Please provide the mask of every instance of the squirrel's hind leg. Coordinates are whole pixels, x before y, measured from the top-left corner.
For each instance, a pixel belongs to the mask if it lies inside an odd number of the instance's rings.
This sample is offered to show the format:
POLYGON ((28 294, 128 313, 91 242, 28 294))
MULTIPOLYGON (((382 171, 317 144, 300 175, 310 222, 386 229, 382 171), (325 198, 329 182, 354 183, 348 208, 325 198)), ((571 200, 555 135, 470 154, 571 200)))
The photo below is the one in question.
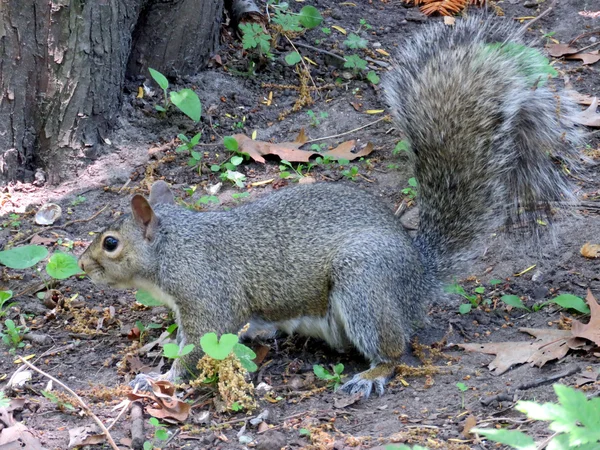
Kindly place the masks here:
POLYGON ((352 379, 346 382, 340 389, 349 394, 362 393, 363 398, 368 398, 374 388, 379 396, 383 395, 385 386, 395 373, 395 363, 380 363, 382 364, 375 365, 370 369, 355 375, 352 379))

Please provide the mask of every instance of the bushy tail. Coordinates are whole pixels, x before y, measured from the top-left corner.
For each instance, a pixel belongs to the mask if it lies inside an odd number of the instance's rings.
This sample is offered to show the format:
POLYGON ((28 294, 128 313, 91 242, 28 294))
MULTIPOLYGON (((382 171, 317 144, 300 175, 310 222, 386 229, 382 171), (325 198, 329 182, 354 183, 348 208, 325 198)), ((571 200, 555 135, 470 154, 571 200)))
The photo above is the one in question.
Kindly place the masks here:
POLYGON ((573 200, 572 190, 563 167, 575 167, 580 161, 577 132, 569 117, 575 112, 571 103, 548 85, 548 76, 553 70, 546 59, 536 50, 524 46, 513 25, 475 17, 455 23, 454 27, 437 24, 430 26, 403 45, 393 71, 384 82, 387 97, 400 127, 411 143, 415 173, 419 186, 420 227, 417 242, 437 265, 440 276, 451 274, 456 263, 468 257, 469 248, 494 227, 503 223, 509 227, 533 226, 546 217, 554 203, 573 200))

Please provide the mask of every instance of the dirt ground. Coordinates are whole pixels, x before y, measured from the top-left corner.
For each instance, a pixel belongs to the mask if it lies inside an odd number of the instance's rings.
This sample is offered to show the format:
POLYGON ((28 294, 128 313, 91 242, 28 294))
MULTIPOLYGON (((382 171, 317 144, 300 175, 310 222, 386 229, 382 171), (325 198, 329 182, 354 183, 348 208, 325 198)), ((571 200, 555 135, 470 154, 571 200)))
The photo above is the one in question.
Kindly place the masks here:
MULTIPOLYGON (((303 127, 311 139, 346 134, 318 141, 333 146, 351 139, 374 143, 375 151, 364 160, 350 163, 360 169, 356 181, 346 180, 338 166, 315 166, 310 172, 319 181, 350 183, 377 194, 393 209, 401 204, 410 174, 405 157, 392 155, 392 149, 402 137, 389 121, 374 122, 386 114, 366 114, 368 110, 387 109, 378 89, 365 80, 345 79, 343 70, 330 64, 321 53, 300 49, 317 64, 310 69, 316 86, 331 84, 340 76, 344 85, 320 91, 312 105, 279 121, 279 115, 292 107, 298 95, 295 90, 266 87, 262 84, 298 84, 298 78, 282 59, 289 49, 275 53, 275 59, 252 78, 232 74, 245 66, 241 45, 224 26, 220 65, 179 83, 195 89, 203 103, 203 118, 197 126, 176 112, 164 119, 153 111, 157 96, 135 99, 140 82, 129 82, 119 125, 98 160, 63 185, 51 188, 16 183, 3 189, 2 222, 9 221, 9 214, 19 214, 21 224, 6 226, 0 233, 2 247, 38 232, 30 214, 48 200, 61 204, 64 214, 53 231, 40 230, 48 247, 59 248, 80 255, 93 236, 119 214, 126 212, 131 191, 146 192, 146 181, 165 179, 186 202, 195 201, 220 180, 208 167, 225 159, 227 152, 220 143, 225 135, 257 132, 257 140, 291 141, 303 127), (190 136, 201 131, 204 168, 200 173, 187 166, 187 155, 175 152, 174 138, 179 132, 190 136), (89 219, 107 204, 107 208, 90 221, 67 224, 71 220, 89 219), (199 186, 191 199, 182 188, 199 186), (319 123, 312 123, 307 110, 313 110, 319 123), (265 103, 272 91, 272 104, 265 103)), ((356 354, 338 354, 314 339, 280 337, 267 343, 270 349, 253 381, 266 383, 274 389, 268 400, 258 396, 259 408, 253 413, 218 413, 205 397, 193 400, 196 406, 185 427, 169 426, 169 433, 175 433, 167 448, 216 449, 372 448, 392 442, 420 443, 430 448, 469 449, 497 448, 490 444, 479 443, 461 434, 467 417, 473 415, 479 425, 502 425, 527 431, 540 440, 551 434, 544 425, 526 421, 509 400, 485 404, 480 401, 531 381, 534 387, 516 392, 514 399, 556 401, 550 382, 540 380, 567 372, 578 372, 561 379, 562 384, 575 385, 582 372, 600 370, 599 358, 579 351, 539 368, 522 364, 497 377, 486 368, 494 356, 464 352, 453 344, 473 342, 531 341, 519 328, 557 328, 561 320, 573 314, 552 305, 531 314, 496 302, 462 315, 457 311, 462 300, 457 296, 448 304, 432 304, 429 325, 418 333, 419 342, 432 344, 448 333, 444 352, 453 359, 434 361, 441 374, 396 377, 384 395, 343 407, 344 396, 328 389, 311 375, 313 363, 328 366, 342 362, 348 375, 364 369, 367 364, 356 354), (246 420, 268 410, 266 432, 246 420), (469 389, 462 395, 455 383, 463 382, 469 389), (201 420, 203 410, 211 412, 207 420, 201 420), (243 435, 253 440, 249 443, 239 442, 243 435)), ((162 307, 150 309, 134 307, 134 293, 96 287, 87 279, 71 278, 55 286, 66 298, 78 293, 74 310, 53 316, 31 289, 19 297, 8 317, 24 320, 32 331, 47 338, 44 344, 31 343, 17 353, 32 356, 36 365, 76 390, 104 422, 116 416, 113 406, 124 400, 125 385, 133 376, 121 361, 132 342, 127 336, 136 321, 169 325, 168 311, 162 307), (81 315, 96 323, 99 316, 107 315, 99 329, 86 332, 75 327, 81 315)), ((514 241, 494 236, 460 283, 470 294, 480 284, 491 294, 490 279, 504 280, 492 295, 517 294, 530 306, 563 292, 584 297, 588 288, 600 297, 599 262, 581 257, 580 248, 586 242, 600 243, 600 177, 593 166, 577 182, 586 206, 574 208, 557 222, 555 243, 544 241, 540 248, 528 249, 514 241)), ((362 18, 373 28, 358 33, 368 40, 373 69, 383 74, 391 59, 371 50, 379 48, 391 53, 424 24, 441 18, 428 18, 396 1, 340 2, 322 0, 310 2, 324 13, 324 26, 356 31, 362 18)), ((69 428, 90 424, 92 420, 77 411, 62 411, 41 395, 49 380, 36 374, 15 394, 27 400, 21 417, 47 449, 67 449, 69 428)), ((543 43, 547 35, 563 43, 598 28, 598 19, 585 18, 577 12, 598 10, 596 0, 559 2, 554 11, 533 25, 528 37, 543 43)), ((240 168, 250 183, 273 179, 272 184, 241 190, 226 183, 217 195, 221 202, 203 207, 216 210, 233 207, 293 182, 280 180, 278 160, 270 158, 265 165, 246 161, 240 168), (237 200, 231 194, 249 191, 251 197, 237 200)), ((556 66, 581 94, 600 95, 600 63, 584 67, 580 61, 556 61, 556 66)), ((3 270, 2 287, 20 293, 39 282, 39 275, 31 270, 3 270)), ((318 26, 296 41, 334 52, 345 38, 337 29, 325 36, 318 26)), ((549 1, 536 8, 521 0, 498 2, 508 20, 539 14, 549 1)), ((0 370, 8 379, 18 367, 6 347, 2 347, 0 370)), ((117 442, 129 436, 131 424, 126 414, 111 431, 117 442)), ((597 32, 578 39, 579 48, 596 43, 600 38, 597 32)), ((416 209, 411 207, 401 220, 412 223, 416 209)), ((421 364, 412 352, 404 358, 409 365, 421 364)), ((146 365, 157 366, 159 356, 141 359, 146 365)), ((600 389, 598 382, 584 386, 590 395, 600 389)), ((598 148, 598 137, 589 135, 590 149, 598 148)), ((146 341, 156 339, 161 330, 152 330, 146 341)), ((108 448, 97 444, 89 449, 108 448)))

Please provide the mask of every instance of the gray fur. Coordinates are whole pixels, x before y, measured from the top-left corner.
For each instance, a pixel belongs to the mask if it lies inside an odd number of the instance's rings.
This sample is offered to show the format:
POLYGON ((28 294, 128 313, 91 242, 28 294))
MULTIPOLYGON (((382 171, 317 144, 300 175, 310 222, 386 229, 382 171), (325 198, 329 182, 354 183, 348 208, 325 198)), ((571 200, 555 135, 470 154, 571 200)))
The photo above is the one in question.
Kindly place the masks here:
MULTIPOLYGON (((371 362, 373 368, 352 378, 342 389, 369 395, 373 388, 380 394, 414 329, 424 320, 428 301, 443 297, 443 278, 455 273, 456 263, 467 259, 471 245, 502 222, 533 221, 554 202, 571 199, 570 185, 547 153, 567 161, 578 159, 572 123, 562 114, 571 108, 548 87, 531 88, 513 60, 498 50, 481 55, 484 43, 508 40, 514 28, 472 18, 451 28, 441 25, 432 26, 403 45, 397 65, 384 84, 399 125, 411 141, 420 197, 420 224, 417 237, 412 239, 387 207, 367 192, 341 184, 321 184, 291 187, 229 211, 197 213, 175 206, 165 183, 156 184, 150 197, 154 216, 121 219, 96 238, 79 262, 93 280, 117 286, 148 289, 176 311, 180 344, 194 343, 198 349, 186 357, 186 366, 193 367, 201 354, 198 341, 206 332, 236 333, 247 321, 322 338, 334 348, 355 347, 371 362), (102 249, 102 239, 108 234, 120 239, 119 249, 109 254, 102 249)), ((169 373, 169 378, 185 375, 178 359, 169 373)))

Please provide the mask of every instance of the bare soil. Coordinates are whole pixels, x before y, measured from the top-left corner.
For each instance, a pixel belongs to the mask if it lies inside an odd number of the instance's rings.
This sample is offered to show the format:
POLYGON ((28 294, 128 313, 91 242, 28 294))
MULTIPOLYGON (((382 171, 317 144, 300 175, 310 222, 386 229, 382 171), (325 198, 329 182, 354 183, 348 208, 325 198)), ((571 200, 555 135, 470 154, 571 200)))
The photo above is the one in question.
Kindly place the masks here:
MULTIPOLYGON (((218 413, 210 401, 199 401, 183 431, 172 425, 168 432, 176 434, 167 448, 214 449, 372 448, 394 440, 450 449, 490 449, 461 434, 466 418, 528 431, 539 440, 551 433, 541 424, 526 422, 510 400, 483 405, 482 400, 528 382, 552 377, 574 367, 582 371, 599 371, 598 357, 578 352, 542 367, 518 366, 497 377, 486 368, 494 356, 461 351, 452 344, 471 342, 531 341, 529 336, 517 331, 521 327, 556 327, 569 313, 552 305, 533 313, 508 308, 496 299, 501 294, 518 294, 529 307, 560 292, 584 297, 588 288, 600 297, 599 262, 581 257, 580 248, 586 242, 600 243, 600 177, 594 167, 576 182, 588 206, 575 208, 557 222, 555 240, 532 250, 518 241, 493 236, 469 272, 461 275, 460 282, 470 294, 481 284, 495 301, 462 316, 457 309, 464 301, 457 296, 450 304, 432 304, 429 325, 418 333, 419 342, 431 344, 448 335, 444 353, 453 359, 434 361, 441 374, 396 377, 383 396, 345 406, 336 403, 345 398, 311 377, 313 364, 331 365, 342 362, 348 375, 367 367, 358 354, 338 354, 314 339, 280 337, 266 343, 271 348, 254 379, 273 386, 272 401, 259 397, 259 407, 252 415, 268 410, 269 430, 262 432, 247 422, 247 413, 218 413), (205 410, 210 411, 209 424, 199 424, 194 420, 205 410), (505 280, 492 296, 489 280, 505 280), (463 395, 455 385, 459 381, 470 387, 463 395), (242 435, 254 439, 250 444, 239 443, 242 435), (310 437, 300 432, 302 428, 312 431, 310 437)), ((5 246, 37 232, 54 241, 47 246, 68 251, 67 244, 73 243, 72 253, 80 255, 95 233, 126 211, 131 191, 146 192, 147 182, 164 178, 186 202, 196 201, 219 180, 209 166, 227 159, 221 137, 240 132, 249 135, 256 130, 258 140, 291 141, 303 127, 312 139, 345 133, 381 118, 383 114, 365 114, 367 110, 386 109, 378 88, 365 80, 349 79, 321 53, 301 48, 301 52, 317 64, 310 69, 315 85, 324 86, 342 77, 343 83, 314 95, 314 104, 279 120, 280 113, 290 110, 297 98, 297 91, 262 86, 266 83, 283 85, 298 84, 298 77, 282 59, 290 49, 275 52, 275 59, 251 78, 233 74, 245 69, 246 60, 240 44, 224 26, 220 65, 177 84, 195 89, 203 103, 203 119, 197 127, 175 110, 162 118, 153 109, 160 96, 136 98, 140 81, 129 82, 119 125, 99 157, 79 175, 57 187, 17 184, 6 187, 2 196, 2 222, 12 213, 20 214, 20 226, 7 225, 0 233, 0 243, 5 246), (190 137, 201 130, 204 166, 199 173, 187 166, 188 155, 175 152, 174 137, 181 132, 190 137), (48 200, 61 204, 64 214, 57 224, 65 227, 47 231, 33 225, 32 212, 48 200), (90 218, 107 204, 107 208, 92 220, 71 224, 66 221, 90 218), (199 186, 191 199, 182 188, 199 186), (309 108, 320 121, 311 125, 309 108), (72 203, 81 195, 86 201, 72 203), (265 104, 272 91, 272 104, 265 104)), ((20 296, 7 317, 24 321, 32 331, 49 339, 45 344, 30 344, 16 353, 35 356, 35 364, 79 392, 99 417, 106 421, 117 416, 112 407, 124 398, 124 386, 134 375, 122 364, 123 354, 133 342, 127 335, 136 322, 170 324, 166 308, 150 309, 134 308, 134 293, 96 287, 87 279, 71 278, 55 286, 66 298, 78 294, 75 307, 97 325, 97 317, 106 316, 98 330, 83 332, 74 326, 83 324, 71 310, 53 316, 33 291, 20 296)), ((358 31, 360 18, 373 26, 357 33, 369 41, 369 51, 360 53, 377 61, 372 68, 383 73, 391 60, 371 50, 381 48, 391 53, 425 23, 442 19, 422 17, 417 8, 405 8, 400 2, 319 0, 312 3, 324 13, 324 26, 358 31)), ((375 193, 393 209, 406 197, 401 193, 411 175, 405 157, 392 155, 392 149, 403 136, 386 120, 356 131, 321 141, 332 147, 351 138, 373 143, 376 150, 364 160, 351 163, 360 170, 354 182, 343 176, 338 165, 313 167, 311 174, 319 181, 350 183, 375 193)), ((38 435, 46 449, 67 449, 69 429, 91 423, 91 419, 76 412, 62 411, 40 394, 49 381, 34 373, 33 379, 15 393, 27 400, 21 419, 38 435)), ((533 25, 528 33, 532 40, 547 41, 547 32, 563 43, 596 29, 599 21, 583 17, 577 12, 597 9, 596 0, 573 0, 556 4, 555 10, 533 25)), ((231 194, 245 192, 226 183, 217 195, 221 203, 206 205, 205 209, 230 208, 292 182, 280 180, 277 158, 262 164, 247 162, 239 167, 250 183, 273 179, 272 183, 246 190, 251 197, 236 201, 231 194)), ((583 66, 580 61, 556 61, 556 66, 578 92, 600 96, 599 65, 583 66)), ((2 287, 20 293, 41 281, 33 270, 3 270, 2 287)), ((346 37, 336 30, 327 36, 318 28, 298 37, 297 41, 335 52, 346 37)), ((540 382, 533 388, 516 392, 514 400, 556 401, 550 382, 540 382)), ((513 0, 498 3, 509 20, 538 14, 546 8, 525 7, 529 2, 513 0)), ((0 369, 9 379, 16 369, 15 356, 2 347, 0 369)), ((127 414, 111 430, 116 440, 129 437, 130 425, 127 414)), ((580 48, 599 42, 598 33, 583 36, 576 42, 580 48)), ((414 220, 415 208, 410 208, 402 220, 409 225, 414 220)), ((412 366, 421 364, 412 351, 404 359, 412 366)), ((156 367, 160 356, 142 359, 145 364, 156 367)), ((600 383, 585 385, 588 395, 598 391, 600 383)), ((575 386, 577 373, 559 381, 575 386)), ((598 148, 597 136, 589 135, 590 149, 598 148)), ((152 330, 146 341, 157 338, 161 330, 152 330)), ((108 448, 99 444, 88 448, 108 448)))

